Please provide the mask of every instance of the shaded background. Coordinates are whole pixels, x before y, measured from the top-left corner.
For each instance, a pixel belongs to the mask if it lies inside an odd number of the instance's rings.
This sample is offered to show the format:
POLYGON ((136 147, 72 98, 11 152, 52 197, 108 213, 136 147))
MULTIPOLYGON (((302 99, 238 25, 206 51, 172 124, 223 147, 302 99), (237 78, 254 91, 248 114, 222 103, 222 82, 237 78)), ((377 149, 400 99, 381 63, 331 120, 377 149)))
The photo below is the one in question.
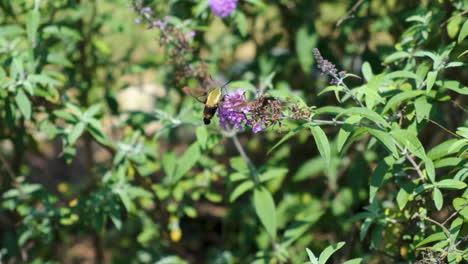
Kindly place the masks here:
MULTIPOLYGON (((177 76, 178 63, 206 63, 206 72, 218 80, 236 80, 231 88, 260 87, 274 73, 272 94, 284 98, 291 94, 302 98, 307 105, 320 107, 329 105, 346 106, 353 103, 339 103, 333 94, 317 95, 330 81, 316 69, 312 49, 316 48, 340 70, 360 75, 362 64, 367 61, 375 74, 395 66, 382 63, 389 54, 406 45, 418 45, 426 50, 436 50, 453 41, 466 17, 460 16, 450 19, 466 7, 465 1, 239 1, 238 10, 228 19, 216 18, 200 1, 145 1, 144 6, 151 6, 154 16, 191 19, 182 32, 195 31, 196 35, 189 40, 194 50, 184 50, 184 60, 176 62, 172 51, 160 43, 161 31, 134 21, 138 16, 129 1, 37 1, 40 15, 36 36, 31 37, 33 1, 0 1, 0 58, 6 80, 15 59, 28 70, 52 78, 37 81, 36 96, 29 96, 33 108, 30 120, 8 113, 11 90, 0 90, 0 152, 2 160, 0 190, 4 194, 0 211, 0 255, 6 262, 67 263, 244 263, 253 261, 257 253, 271 254, 268 236, 256 217, 249 195, 240 196, 234 203, 229 200, 237 184, 232 177, 240 163, 237 151, 216 122, 204 128, 201 118, 203 106, 180 90, 185 85, 200 86, 193 76, 177 76), (85 130, 72 140, 69 135, 76 131, 78 119, 53 112, 70 106, 65 103, 72 103, 84 111, 97 104, 102 108, 93 114, 106 138, 100 141, 100 132, 85 130), (168 177, 171 167, 197 139, 206 141, 195 165, 174 184, 168 177), (412 23, 404 20, 412 14, 432 14, 427 30, 431 36, 418 43, 404 42, 412 23), (107 147, 109 139, 118 145, 117 150, 107 147), (356 10, 338 24, 356 4, 356 10)), ((383 232, 379 225, 369 237, 359 240, 360 224, 348 220, 368 204, 368 180, 377 163, 387 154, 383 148, 368 148, 368 136, 349 145, 342 154, 332 153, 332 165, 327 169, 308 132, 300 132, 269 154, 266 153, 290 130, 299 123, 286 121, 284 130, 273 129, 257 134, 248 131, 238 134, 242 144, 255 165, 262 171, 273 169, 277 176, 267 184, 276 201, 278 228, 283 231, 293 221, 306 223, 299 239, 287 247, 289 257, 282 263, 301 263, 306 260, 305 247, 318 252, 331 243, 346 240, 348 247, 335 256, 334 263, 361 256, 367 264, 411 261, 417 258, 404 235, 412 235, 418 232, 418 226, 410 222, 396 224, 383 232)), ((452 98, 433 105, 430 118, 452 131, 466 123, 466 98, 451 92, 452 98)), ((431 148, 451 136, 433 124, 425 122, 418 136, 426 148, 431 148)), ((467 84, 468 70, 464 67, 446 70, 443 77, 467 84)), ((389 184, 381 195, 384 202, 394 200, 399 186, 389 184)), ((334 146, 338 127, 325 127, 325 131, 334 146)), ((466 42, 455 47, 454 55, 461 53, 468 46, 466 42)), ((451 211, 444 208, 436 217, 443 220, 451 211)), ((356 78, 347 83, 352 87, 361 85, 363 81, 356 78)))

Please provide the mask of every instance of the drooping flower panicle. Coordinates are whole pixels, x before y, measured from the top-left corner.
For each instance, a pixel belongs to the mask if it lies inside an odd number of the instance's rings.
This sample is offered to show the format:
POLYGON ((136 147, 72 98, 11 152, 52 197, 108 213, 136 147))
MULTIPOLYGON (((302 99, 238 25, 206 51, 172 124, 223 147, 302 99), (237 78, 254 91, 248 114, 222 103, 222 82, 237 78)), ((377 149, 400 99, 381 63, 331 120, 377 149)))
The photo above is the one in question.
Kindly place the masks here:
POLYGON ((238 0, 209 0, 209 6, 214 14, 219 17, 224 18, 230 16, 232 12, 236 9, 238 0))
POLYGON ((245 96, 245 90, 239 89, 234 92, 226 95, 223 101, 220 103, 218 115, 221 127, 226 128, 230 125, 241 131, 244 130, 246 126, 251 126, 254 133, 260 132, 273 125, 280 123, 283 117, 282 109, 283 111, 282 101, 272 98, 268 98, 260 93, 254 101, 248 101, 245 96))
POLYGON ((329 75, 333 78, 330 82, 332 84, 337 84, 345 78, 346 72, 341 70, 338 74, 338 71, 336 67, 333 63, 329 61, 324 59, 317 48, 314 48, 313 51, 314 56, 316 60, 317 66, 320 70, 322 74, 329 75))
POLYGON ((234 92, 226 95, 220 105, 218 115, 220 122, 221 127, 226 128, 228 127, 228 124, 232 125, 239 130, 244 130, 244 126, 243 121, 247 119, 247 114, 249 113, 250 109, 247 104, 247 100, 244 95, 245 91, 244 89, 239 89, 234 92))

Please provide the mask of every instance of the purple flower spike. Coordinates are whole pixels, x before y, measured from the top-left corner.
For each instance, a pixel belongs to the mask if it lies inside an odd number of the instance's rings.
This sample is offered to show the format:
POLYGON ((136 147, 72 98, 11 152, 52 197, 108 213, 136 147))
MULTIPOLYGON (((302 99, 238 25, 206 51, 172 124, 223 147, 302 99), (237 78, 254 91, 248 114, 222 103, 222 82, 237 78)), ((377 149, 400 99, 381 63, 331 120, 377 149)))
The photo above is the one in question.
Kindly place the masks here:
POLYGON ((245 125, 242 124, 245 119, 246 121, 246 116, 250 110, 250 108, 247 104, 247 100, 244 96, 245 90, 239 89, 234 92, 225 96, 224 101, 220 105, 218 115, 220 122, 221 127, 227 128, 228 124, 232 125, 239 130, 243 130, 245 125))
POLYGON ((209 5, 213 13, 217 16, 223 18, 230 16, 232 12, 236 9, 238 0, 209 0, 209 5))
POLYGON ((186 35, 188 38, 194 38, 196 34, 196 32, 194 31, 192 31, 190 32, 186 35))
POLYGON ((255 123, 253 126, 252 131, 255 133, 265 130, 265 126, 264 128, 260 123, 255 123))
POLYGON ((160 29, 164 29, 167 25, 168 23, 164 21, 158 20, 153 22, 153 26, 159 27, 160 29))

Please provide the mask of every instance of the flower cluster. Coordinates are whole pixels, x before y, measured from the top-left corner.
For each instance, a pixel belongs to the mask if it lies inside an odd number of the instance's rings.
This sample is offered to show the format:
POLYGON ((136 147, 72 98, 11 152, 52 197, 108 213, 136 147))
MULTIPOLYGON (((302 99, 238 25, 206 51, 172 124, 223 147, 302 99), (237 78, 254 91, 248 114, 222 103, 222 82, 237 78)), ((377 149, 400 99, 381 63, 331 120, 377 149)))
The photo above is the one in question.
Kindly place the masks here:
POLYGON ((139 16, 135 20, 136 23, 145 23, 149 29, 158 29, 160 46, 163 47, 169 56, 170 64, 174 66, 175 72, 175 78, 172 79, 175 86, 183 86, 186 79, 195 77, 201 80, 207 79, 209 75, 206 72, 205 63, 191 64, 188 58, 193 51, 192 45, 196 32, 187 27, 182 27, 176 26, 171 23, 171 16, 166 16, 162 17, 158 12, 150 7, 144 5, 144 1, 138 0, 133 0, 131 9, 139 16))
POLYGON ((232 12, 236 9, 238 0, 210 0, 209 2, 209 6, 214 14, 219 17, 224 18, 230 16, 232 12))
POLYGON ((220 125, 224 128, 227 128, 229 124, 240 130, 244 130, 243 123, 244 119, 248 124, 247 117, 248 113, 249 115, 250 107, 248 106, 248 102, 244 95, 246 90, 242 89, 239 89, 234 92, 226 95, 224 99, 220 105, 218 115, 220 121, 220 125))
POLYGON ((337 74, 337 70, 335 65, 329 61, 324 59, 317 48, 314 48, 313 53, 315 57, 318 69, 319 68, 320 69, 322 74, 330 75, 333 79, 331 80, 331 84, 338 84, 340 79, 341 80, 345 77, 346 73, 345 71, 342 71, 337 74))
POLYGON ((262 131, 275 124, 280 123, 283 116, 283 112, 282 101, 262 95, 257 96, 256 100, 249 102, 245 97, 245 90, 239 89, 234 92, 225 96, 219 107, 218 116, 220 120, 220 124, 223 128, 227 128, 229 124, 240 130, 244 130, 245 126, 252 126, 252 131, 255 133, 262 131))

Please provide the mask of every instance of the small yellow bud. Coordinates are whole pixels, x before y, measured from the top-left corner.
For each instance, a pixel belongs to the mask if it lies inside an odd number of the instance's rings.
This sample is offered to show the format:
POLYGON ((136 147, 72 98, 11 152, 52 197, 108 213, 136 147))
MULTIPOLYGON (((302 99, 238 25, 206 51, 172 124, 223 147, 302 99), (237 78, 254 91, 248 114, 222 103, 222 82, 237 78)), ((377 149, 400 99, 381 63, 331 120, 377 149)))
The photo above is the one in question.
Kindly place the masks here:
POLYGON ((68 207, 73 207, 77 205, 78 201, 78 199, 76 198, 74 199, 70 201, 69 201, 68 205, 70 206, 68 207))
POLYGON ((175 230, 171 230, 170 235, 170 237, 173 242, 176 242, 180 241, 180 240, 182 236, 182 230, 178 229, 173 229, 175 230))
POLYGON ((401 248, 400 246, 400 255, 405 259, 407 258, 408 252, 408 248, 406 246, 402 246, 401 248))
POLYGON ((390 215, 390 209, 388 208, 386 208, 384 212, 385 215, 388 216, 390 215))
POLYGON ((67 192, 69 188, 68 189, 68 184, 64 183, 59 183, 61 184, 58 184, 57 188, 60 193, 65 193, 67 192))

